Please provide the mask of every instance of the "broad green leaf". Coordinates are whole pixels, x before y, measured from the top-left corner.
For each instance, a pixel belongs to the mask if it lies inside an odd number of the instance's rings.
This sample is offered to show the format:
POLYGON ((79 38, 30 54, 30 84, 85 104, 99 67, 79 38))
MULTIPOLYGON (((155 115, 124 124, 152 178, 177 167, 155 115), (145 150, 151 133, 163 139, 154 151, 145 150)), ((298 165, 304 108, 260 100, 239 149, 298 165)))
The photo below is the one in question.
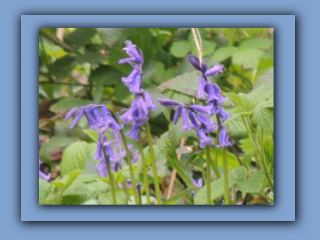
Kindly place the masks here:
POLYGON ((98 142, 99 140, 98 133, 94 130, 88 129, 84 129, 83 132, 89 136, 94 142, 98 142))
POLYGON ((65 36, 64 37, 64 42, 68 45, 75 48, 78 48, 85 45, 89 43, 91 38, 96 34, 96 29, 94 28, 79 28, 65 36))
POLYGON ((241 115, 237 114, 233 114, 231 118, 227 119, 224 123, 224 126, 227 128, 229 136, 236 137, 240 137, 247 136, 247 130, 241 117, 241 115))
POLYGON ((116 100, 122 101, 126 99, 127 97, 131 96, 132 93, 129 90, 127 86, 126 87, 122 81, 119 81, 116 85, 114 91, 115 89, 114 96, 118 99, 116 100))
POLYGON ((106 60, 106 56, 105 56, 98 51, 84 51, 86 52, 82 55, 78 55, 75 59, 75 60, 77 63, 78 64, 90 63, 91 64, 98 64, 102 63, 106 60))
POLYGON ((101 41, 106 44, 110 47, 118 40, 124 35, 124 29, 122 28, 97 28, 98 32, 100 36, 101 41))
POLYGON ((263 171, 257 171, 250 176, 250 177, 245 180, 241 182, 237 182, 236 187, 242 192, 242 196, 243 196, 247 193, 250 193, 259 192, 264 180, 265 176, 265 175, 263 171))
POLYGON ((87 200, 87 199, 86 195, 64 195, 61 200, 59 204, 62 205, 80 205, 86 202, 87 200))
MULTIPOLYGON (((203 40, 202 43, 202 51, 203 57, 205 57, 211 55, 214 51, 217 45, 217 43, 212 41, 207 40, 203 40)), ((195 43, 193 43, 191 49, 191 53, 195 55, 198 55, 198 51, 195 43)))
POLYGON ((59 148, 64 148, 68 146, 76 141, 74 138, 66 137, 52 137, 49 141, 43 144, 40 150, 40 156, 41 160, 42 160, 49 164, 53 164, 54 163, 50 161, 50 156, 53 151, 59 148))
MULTIPOLYGON (((243 181, 246 177, 247 175, 247 171, 245 167, 241 166, 239 166, 231 171, 228 176, 229 182, 229 187, 230 187, 236 183, 239 182, 243 181)), ((210 183, 211 191, 211 199, 213 200, 220 196, 224 195, 224 180, 222 176, 221 178, 210 183)), ((204 186, 194 197, 194 203, 197 205, 202 205, 206 203, 207 199, 207 186, 204 186)))
POLYGON ((253 111, 257 105, 257 102, 251 98, 247 95, 242 93, 237 94, 233 93, 229 93, 230 99, 230 100, 238 107, 234 109, 234 113, 238 113, 242 115, 251 115, 253 111))
POLYGON ((49 70, 50 74, 54 75, 55 77, 60 78, 62 79, 71 74, 72 70, 76 67, 76 63, 77 64, 74 56, 67 55, 65 56, 60 58, 50 65, 49 66, 49 70))
POLYGON ((164 93, 166 89, 174 90, 182 93, 196 97, 197 97, 198 87, 199 76, 199 72, 198 71, 195 71, 187 73, 176 77, 168 81, 161 84, 156 90, 160 93, 164 93))
POLYGON ((249 138, 244 139, 240 140, 240 146, 244 153, 245 152, 247 154, 256 150, 252 142, 249 138))
POLYGON ((239 49, 265 49, 271 47, 273 44, 273 40, 264 38, 247 38, 249 39, 245 39, 239 46, 239 49))
POLYGON ((71 172, 70 172, 68 176, 67 180, 65 184, 65 189, 67 189, 74 181, 79 175, 80 174, 84 171, 81 170, 75 170, 71 172))
POLYGON ((255 89, 247 95, 252 99, 253 99, 258 103, 264 103, 264 104, 268 101, 274 97, 274 88, 273 83, 265 83, 267 84, 263 84, 259 87, 255 89))
POLYGON ((46 181, 40 178, 39 179, 39 205, 45 204, 44 203, 51 191, 52 185, 46 181))
POLYGON ((61 167, 61 172, 62 176, 66 175, 70 173, 75 170, 84 170, 85 168, 85 163, 88 158, 88 153, 87 149, 88 145, 86 142, 76 142, 71 145, 67 148, 65 150, 62 158, 61 167))
POLYGON ((232 54, 238 49, 235 47, 220 47, 222 48, 218 48, 214 53, 210 61, 210 65, 212 65, 218 62, 221 62, 228 58, 232 56, 232 54))
POLYGON ((264 145, 264 149, 265 159, 268 165, 269 164, 273 164, 274 160, 274 143, 268 140, 265 140, 264 145))
POLYGON ((191 44, 189 42, 185 41, 176 41, 175 43, 174 41, 170 48, 170 51, 172 55, 178 58, 182 58, 186 56, 190 52, 191 44))
POLYGON ((52 106, 51 110, 54 111, 70 110, 73 108, 79 107, 93 103, 92 101, 85 99, 76 99, 72 97, 66 97, 68 98, 63 98, 61 99, 56 103, 52 106))
POLYGON ((252 120, 253 123, 262 128, 268 132, 272 132, 273 130, 273 109, 268 108, 264 108, 264 106, 263 104, 259 104, 258 107, 257 105, 253 111, 252 120))
POLYGON ((90 81, 96 84, 97 83, 102 82, 109 85, 115 84, 115 85, 119 83, 120 81, 122 84, 121 79, 123 77, 125 77, 125 74, 122 72, 111 66, 107 65, 102 65, 92 71, 89 77, 89 81, 90 81))
MULTIPOLYGON (((240 164, 235 155, 227 151, 226 150, 227 165, 228 169, 234 169, 239 166, 240 166, 240 164)), ((211 153, 212 157, 210 158, 216 160, 216 155, 218 160, 218 165, 222 167, 223 167, 223 160, 222 149, 220 148, 215 147, 210 149, 212 150, 211 153)), ((205 159, 207 158, 205 157, 204 157, 205 159)))
POLYGON ((253 69, 257 69, 261 58, 262 58, 263 54, 263 53, 261 50, 257 49, 238 49, 237 51, 233 53, 232 58, 232 62, 240 66, 245 66, 253 69))
MULTIPOLYGON (((110 192, 104 193, 99 195, 98 199, 98 203, 101 205, 114 205, 113 200, 111 190, 110 192)), ((121 191, 117 190, 116 193, 116 197, 117 205, 125 205, 127 200, 127 197, 125 193, 121 191)))
POLYGON ((175 146, 180 143, 181 139, 193 136, 197 136, 197 134, 195 130, 182 130, 182 119, 178 119, 180 120, 174 125, 172 125, 168 133, 169 135, 169 137, 173 145, 175 146))
POLYGON ((89 200, 82 204, 85 205, 99 205, 98 200, 96 199, 91 199, 89 200))

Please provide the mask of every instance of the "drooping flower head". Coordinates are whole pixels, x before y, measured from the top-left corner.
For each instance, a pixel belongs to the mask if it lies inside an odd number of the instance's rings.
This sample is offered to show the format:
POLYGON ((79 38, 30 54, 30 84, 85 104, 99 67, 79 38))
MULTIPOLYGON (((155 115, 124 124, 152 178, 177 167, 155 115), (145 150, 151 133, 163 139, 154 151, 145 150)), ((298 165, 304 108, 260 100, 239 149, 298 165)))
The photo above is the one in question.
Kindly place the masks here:
MULTIPOLYGON (((197 181, 193 179, 192 180, 193 183, 195 187, 199 190, 203 187, 203 179, 201 178, 199 179, 197 180, 199 181, 197 181)), ((189 192, 192 194, 194 195, 197 193, 193 190, 189 192)))
POLYGON ((230 143, 229 138, 228 136, 226 127, 222 126, 222 128, 219 135, 219 142, 220 144, 216 146, 218 147, 222 147, 222 148, 233 145, 234 142, 233 141, 231 142, 230 143))

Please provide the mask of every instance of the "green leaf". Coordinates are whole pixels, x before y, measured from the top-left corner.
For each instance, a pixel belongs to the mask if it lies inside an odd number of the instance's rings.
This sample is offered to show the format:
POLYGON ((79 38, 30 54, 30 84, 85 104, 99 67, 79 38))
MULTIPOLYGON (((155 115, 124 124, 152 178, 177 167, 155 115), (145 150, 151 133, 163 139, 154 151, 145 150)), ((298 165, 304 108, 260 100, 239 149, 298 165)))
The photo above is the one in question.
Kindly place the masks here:
POLYGON ((245 39, 239 46, 239 49, 266 49, 272 46, 273 44, 273 40, 264 38, 247 38, 249 39, 245 39))
POLYGON ((50 74, 54 75, 55 77, 63 79, 64 78, 71 74, 72 70, 75 68, 77 63, 76 62, 75 57, 68 55, 58 59, 53 63, 50 65, 49 66, 49 70, 50 74))
MULTIPOLYGON (((113 200, 111 191, 106 193, 100 194, 98 198, 98 203, 101 205, 113 205, 113 200)), ((116 197, 117 205, 125 205, 127 200, 127 197, 125 193, 121 191, 117 190, 116 193, 116 197)))
POLYGON ((66 97, 68 98, 63 98, 61 99, 51 107, 51 110, 54 111, 70 110, 73 108, 79 107, 93 103, 92 101, 85 99, 76 99, 72 97, 66 97))
POLYGON ((106 44, 110 47, 112 47, 112 45, 122 37, 123 34, 124 36, 124 29, 122 28, 97 28, 98 32, 100 36, 101 41, 106 44))
POLYGON ((85 51, 85 54, 81 55, 78 55, 75 59, 78 65, 86 63, 94 64, 98 64, 102 63, 106 60, 106 56, 105 56, 98 51, 85 51))
MULTIPOLYGON (((203 57, 205 57, 211 55, 214 51, 217 45, 217 43, 212 41, 207 40, 203 40, 202 43, 202 51, 203 57)), ((195 43, 193 43, 191 49, 192 54, 197 55, 198 55, 198 51, 195 43)))
POLYGON ((49 195, 51 191, 52 185, 46 181, 40 178, 39 179, 39 205, 43 205, 45 201, 49 195))
POLYGON ((68 176, 67 180, 65 184, 65 189, 67 189, 74 181, 79 175, 80 174, 84 171, 81 170, 75 170, 71 172, 70 172, 68 176))
POLYGON ((253 112, 252 118, 252 122, 258 126, 259 126, 268 132, 272 132, 273 130, 273 109, 268 108, 264 108, 264 105, 262 104, 258 104, 260 105, 256 106, 253 112))
POLYGON ((268 140, 265 140, 264 145, 264 149, 265 157, 267 164, 273 164, 274 160, 274 143, 268 140))
POLYGON ((93 71, 91 73, 88 80, 96 84, 100 82, 102 82, 105 84, 111 85, 113 84, 117 84, 120 82, 122 83, 120 79, 126 75, 122 72, 111 66, 107 65, 101 65, 93 71))
POLYGON ((129 90, 127 86, 126 87, 122 81, 119 81, 116 85, 114 95, 119 101, 125 100, 127 97, 131 95, 131 92, 129 90))
MULTIPOLYGON (((227 168, 230 169, 234 169, 241 165, 240 164, 235 155, 227 151, 226 150, 227 164, 227 168)), ((223 167, 223 160, 222 149, 220 148, 215 147, 210 149, 212 150, 211 152, 212 156, 211 158, 215 160, 217 155, 218 162, 218 165, 222 167, 223 167)))
POLYGON ((64 195, 61 200, 59 204, 62 205, 80 205, 86 202, 87 200, 87 199, 86 195, 64 195))
POLYGON ((232 54, 238 49, 235 47, 220 47, 222 48, 218 48, 214 53, 210 61, 210 65, 212 65, 216 63, 217 62, 221 62, 228 58, 232 56, 232 54))
POLYGON ((49 141, 43 144, 40 150, 40 158, 44 161, 49 164, 53 164, 50 159, 51 152, 59 148, 64 148, 68 146, 76 141, 74 138, 66 137, 52 137, 49 141))
POLYGON ((242 137, 248 135, 247 130, 241 117, 241 115, 237 114, 233 114, 231 118, 227 119, 224 123, 224 126, 227 128, 229 136, 236 137, 242 137))
POLYGON ((197 134, 195 130, 188 130, 182 131, 182 119, 178 119, 180 120, 174 125, 172 125, 168 133, 169 135, 169 137, 173 145, 175 146, 180 142, 182 138, 185 138, 193 136, 197 136, 197 134))
POLYGON ((98 142, 99 140, 98 133, 94 130, 88 129, 84 129, 83 132, 89 136, 94 142, 98 142))
POLYGON ((67 175, 73 171, 76 170, 85 170, 85 163, 88 158, 88 153, 87 149, 88 145, 86 142, 78 142, 74 143, 67 148, 65 150, 62 158, 61 167, 61 172, 62 176, 67 175))
POLYGON ((79 28, 65 36, 64 38, 64 42, 68 45, 72 47, 78 48, 85 45, 89 43, 91 38, 96 34, 96 29, 92 28, 79 28))
POLYGON ((237 107, 238 108, 234 109, 234 113, 238 113, 242 115, 248 115, 252 114, 253 111, 257 105, 257 102, 251 98, 247 95, 242 93, 237 94, 233 93, 230 93, 230 99, 237 107))
POLYGON ((189 95, 196 97, 197 97, 198 87, 199 76, 199 72, 198 71, 194 71, 192 72, 186 73, 182 75, 180 75, 172 79, 161 84, 156 90, 156 91, 160 93, 164 93, 167 89, 173 90, 189 95))
POLYGON ((264 84, 271 84, 269 83, 273 84, 274 82, 274 68, 272 68, 267 71, 261 76, 258 79, 255 83, 253 89, 253 90, 258 88, 264 84))
POLYGON ((244 153, 245 152, 247 154, 256 150, 252 142, 249 138, 244 139, 240 140, 240 146, 244 153))
POLYGON ((274 89, 273 83, 268 83, 264 84, 250 92, 248 95, 251 99, 253 99, 258 103, 262 103, 266 104, 266 102, 273 98, 274 94, 274 89))
POLYGON ((163 204, 167 204, 167 203, 176 201, 177 200, 185 195, 190 193, 191 190, 189 189, 190 190, 185 190, 173 196, 166 200, 163 204))
POLYGON ((265 176, 264 172, 262 171, 255 171, 250 177, 243 181, 236 184, 236 187, 242 192, 242 196, 243 196, 247 193, 250 193, 259 192, 264 180, 265 176))
POLYGON ((170 48, 170 51, 172 55, 178 58, 182 58, 186 56, 190 51, 191 46, 189 42, 185 41, 176 41, 175 43, 174 41, 170 48))
POLYGON ((257 69, 261 58, 262 58, 263 54, 264 53, 260 50, 256 49, 238 49, 237 51, 233 53, 232 58, 232 62, 237 65, 242 66, 242 65, 253 69, 257 69))
MULTIPOLYGON (((228 176, 229 182, 229 187, 230 187, 236 183, 242 181, 246 178, 247 174, 247 170, 244 166, 239 166, 231 171, 228 176)), ((210 183, 211 191, 211 199, 213 200, 220 196, 224 195, 224 180, 222 176, 221 178, 210 183)), ((205 185, 194 197, 194 203, 197 205, 202 205, 206 203, 207 199, 207 186, 205 185)))

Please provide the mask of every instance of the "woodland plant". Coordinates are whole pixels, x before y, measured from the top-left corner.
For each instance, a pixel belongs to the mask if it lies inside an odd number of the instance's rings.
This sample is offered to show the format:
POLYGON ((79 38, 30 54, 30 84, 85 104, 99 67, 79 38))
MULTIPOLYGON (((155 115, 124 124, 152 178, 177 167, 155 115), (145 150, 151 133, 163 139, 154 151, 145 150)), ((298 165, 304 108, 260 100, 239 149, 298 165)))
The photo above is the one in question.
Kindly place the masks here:
MULTIPOLYGON (((119 67, 129 65, 131 71, 128 75, 116 78, 130 95, 131 102, 121 105, 122 109, 114 109, 103 103, 79 104, 67 112, 65 119, 69 124, 70 129, 83 128, 85 119, 90 129, 84 131, 92 139, 93 143, 79 141, 66 144, 61 165, 62 177, 51 181, 52 175, 43 173, 40 169, 41 160, 39 156, 39 204, 46 204, 149 204, 175 204, 181 198, 189 204, 224 205, 244 205, 250 203, 252 196, 259 196, 265 204, 273 204, 273 104, 270 100, 270 83, 261 82, 247 94, 222 91, 226 89, 217 79, 223 79, 234 71, 227 61, 216 61, 206 64, 208 60, 203 61, 203 42, 209 44, 200 37, 199 29, 192 29, 198 57, 195 52, 186 56, 187 63, 194 71, 179 75, 168 81, 163 81, 157 89, 158 93, 154 95, 154 90, 143 86, 150 84, 146 80, 150 74, 145 62, 150 55, 148 51, 142 51, 146 46, 137 46, 130 40, 126 40, 123 50, 127 57, 123 58, 119 57, 116 61, 119 67), (168 131, 156 138, 156 124, 150 125, 151 116, 158 111, 159 103, 163 108, 164 117, 171 122, 168 131), (173 172, 170 183, 166 183, 163 171, 167 173, 170 168, 173 172), (171 190, 173 185, 176 185, 175 191, 171 190), (165 96, 159 98, 159 92, 165 96), (166 191, 166 184, 171 186, 166 191)), ((171 52, 178 56, 176 50, 171 52)), ((43 150, 49 144, 45 143, 43 150)))

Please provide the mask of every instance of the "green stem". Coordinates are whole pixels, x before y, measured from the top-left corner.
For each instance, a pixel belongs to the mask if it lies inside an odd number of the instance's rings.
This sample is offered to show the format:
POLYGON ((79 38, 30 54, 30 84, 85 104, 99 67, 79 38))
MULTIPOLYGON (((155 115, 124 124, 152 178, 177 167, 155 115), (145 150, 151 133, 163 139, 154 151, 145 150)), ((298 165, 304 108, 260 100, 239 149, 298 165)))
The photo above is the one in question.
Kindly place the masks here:
POLYGON ((211 205, 211 186, 210 169, 210 165, 211 159, 210 154, 210 150, 209 146, 206 146, 206 150, 207 162, 207 179, 206 183, 207 187, 207 205, 211 205))
POLYGON ((140 137, 139 143, 139 147, 140 155, 142 160, 142 164, 144 176, 146 194, 147 200, 147 204, 150 205, 151 205, 150 198, 149 185, 148 181, 147 172, 146 163, 144 154, 143 149, 141 138, 140 137))
POLYGON ((117 205, 116 198, 116 193, 114 180, 111 170, 109 158, 106 152, 105 147, 103 147, 103 152, 107 167, 107 169, 109 177, 111 189, 113 202, 114 205, 117 205))
POLYGON ((204 165, 204 161, 202 159, 202 174, 204 183, 206 186, 207 183, 205 171, 204 165))
POLYGON ((227 160, 226 156, 226 152, 225 148, 221 151, 223 151, 223 165, 224 179, 224 183, 225 199, 225 205, 230 205, 230 199, 229 190, 228 175, 227 160))
POLYGON ((149 121, 147 121, 146 124, 147 140, 148 140, 150 155, 152 166, 154 179, 154 183, 158 205, 162 204, 161 195, 158 179, 156 164, 155 156, 153 147, 152 138, 151 134, 149 121))
POLYGON ((124 146, 125 147, 126 155, 127 162, 129 166, 130 176, 132 183, 132 187, 134 195, 135 203, 137 205, 139 204, 138 195, 136 188, 136 185, 134 175, 132 163, 131 158, 131 154, 128 148, 127 142, 123 132, 122 129, 120 131, 124 146))
MULTIPOLYGON (((271 188, 272 192, 274 192, 274 185, 272 180, 265 162, 264 157, 263 148, 260 147, 254 135, 251 130, 250 126, 250 122, 247 117, 243 117, 242 115, 242 118, 248 131, 250 138, 255 147, 258 152, 260 158, 260 162, 259 165, 263 167, 262 168, 264 172, 268 182, 269 187, 271 188)), ((263 129, 261 129, 261 133, 262 135, 260 140, 263 142, 263 129)), ((263 143, 261 143, 261 146, 263 146, 263 143)))
POLYGON ((48 39, 49 40, 53 42, 57 45, 63 48, 65 51, 75 53, 76 51, 76 50, 72 48, 57 38, 55 37, 57 36, 52 36, 46 32, 42 29, 40 27, 39 31, 39 35, 41 35, 48 39))

